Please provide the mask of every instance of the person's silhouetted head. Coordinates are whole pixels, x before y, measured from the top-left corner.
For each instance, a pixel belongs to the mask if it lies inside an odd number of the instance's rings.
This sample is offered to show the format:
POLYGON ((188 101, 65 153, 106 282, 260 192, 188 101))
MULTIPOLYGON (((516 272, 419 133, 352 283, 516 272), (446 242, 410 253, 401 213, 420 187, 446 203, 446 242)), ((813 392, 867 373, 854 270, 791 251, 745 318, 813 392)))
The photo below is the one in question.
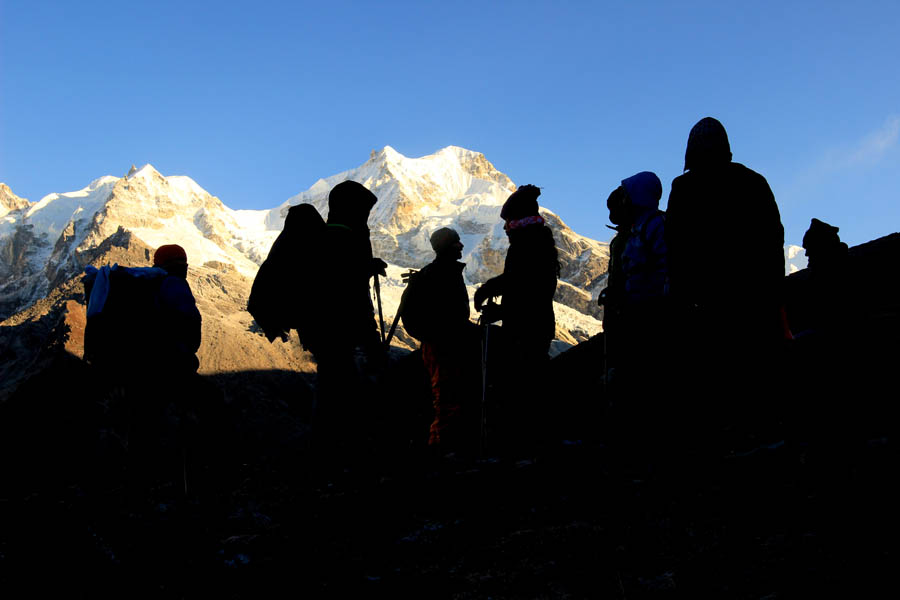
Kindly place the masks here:
POLYGON ((503 220, 508 221, 522 219, 531 216, 539 215, 539 208, 537 200, 541 193, 540 188, 533 185, 527 184, 518 187, 516 191, 512 193, 502 207, 500 216, 503 220))
POLYGON ((658 209, 659 204, 662 194, 662 186, 661 182, 656 174, 648 171, 643 171, 621 181, 622 185, 627 194, 628 203, 635 215, 646 211, 658 209))
POLYGON ((607 199, 607 207, 609 211, 609 219, 615 226, 630 226, 630 216, 628 195, 626 189, 620 185, 611 192, 607 199))
POLYGON ((813 217, 809 228, 803 237, 802 244, 808 259, 808 266, 814 268, 819 265, 824 265, 837 258, 847 253, 847 245, 840 241, 838 233, 840 229, 813 217))
POLYGON ((314 233, 324 225, 324 221, 316 208, 310 204, 299 204, 290 207, 285 218, 283 230, 292 234, 303 237, 314 233))
POLYGON ((690 132, 686 150, 684 167, 685 171, 692 169, 718 165, 730 162, 732 158, 730 146, 725 128, 719 121, 711 117, 705 117, 695 124, 690 132))
POLYGON ((373 193, 360 183, 352 181, 345 181, 338 184, 330 191, 328 203, 329 207, 328 222, 346 225, 354 228, 359 227, 365 227, 369 213, 378 199, 373 193))
POLYGON ((436 254, 439 259, 459 260, 462 256, 463 245, 457 232, 453 229, 444 227, 435 231, 430 238, 431 245, 436 254))
POLYGON ((180 246, 176 244, 162 245, 154 252, 153 265, 166 271, 171 275, 186 278, 188 262, 185 250, 180 246))

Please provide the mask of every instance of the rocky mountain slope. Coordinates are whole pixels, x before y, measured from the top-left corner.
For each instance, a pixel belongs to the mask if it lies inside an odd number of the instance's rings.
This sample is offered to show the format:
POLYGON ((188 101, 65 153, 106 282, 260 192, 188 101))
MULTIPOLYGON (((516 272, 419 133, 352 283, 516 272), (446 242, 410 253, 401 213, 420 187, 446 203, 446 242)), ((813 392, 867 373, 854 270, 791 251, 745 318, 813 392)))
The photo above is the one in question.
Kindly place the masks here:
MULTIPOLYGON (((191 264, 190 279, 204 319, 205 371, 221 370, 230 360, 223 354, 255 344, 249 316, 242 309, 255 273, 282 227, 289 205, 309 201, 327 216, 327 195, 332 186, 346 178, 362 182, 380 197, 370 221, 375 252, 390 263, 387 280, 382 283, 384 309, 388 320, 395 314, 403 288, 400 275, 405 268, 421 268, 433 257, 427 238, 437 227, 452 226, 459 230, 466 246, 467 282, 473 286, 500 272, 508 245, 499 217, 500 205, 516 186, 480 154, 453 146, 421 159, 408 159, 387 146, 359 167, 327 178, 270 211, 232 210, 186 176, 164 176, 149 165, 132 169, 123 177, 103 176, 77 192, 50 194, 34 204, 16 196, 5 185, 0 190, 0 318, 20 322, 27 317, 14 315, 32 308, 82 272, 103 243, 122 229, 131 233, 134 241, 149 249, 174 241, 185 247, 191 264), (220 327, 233 330, 227 336, 220 327)), ((558 338, 562 348, 599 332, 598 309, 593 301, 602 285, 608 259, 607 245, 575 234, 557 215, 545 209, 544 213, 557 238, 563 271, 557 296, 558 338)), ((409 347, 415 343, 401 330, 396 344, 409 347)), ((292 351, 277 366, 286 369, 296 360, 292 351)), ((148 263, 149 251, 143 261, 121 261, 131 266, 148 263)), ((311 280, 311 293, 322 293, 311 280)))
MULTIPOLYGON (((287 343, 270 343, 253 327, 252 318, 245 310, 251 282, 231 268, 222 265, 190 267, 188 277, 203 319, 203 335, 199 355, 202 373, 211 374, 241 371, 266 371, 279 370, 309 373, 316 370, 309 354, 304 351, 295 336, 287 343)), ((0 402, 25 379, 44 370, 45 366, 59 359, 58 353, 65 352, 80 358, 83 353, 85 308, 80 277, 76 276, 53 288, 49 294, 26 309, 0 323, 0 402)), ((116 263, 133 266, 151 266, 152 249, 126 229, 119 229, 97 246, 79 253, 78 258, 86 264, 97 266, 116 263)), ((123 340, 123 351, 127 351, 127 340, 123 340)))

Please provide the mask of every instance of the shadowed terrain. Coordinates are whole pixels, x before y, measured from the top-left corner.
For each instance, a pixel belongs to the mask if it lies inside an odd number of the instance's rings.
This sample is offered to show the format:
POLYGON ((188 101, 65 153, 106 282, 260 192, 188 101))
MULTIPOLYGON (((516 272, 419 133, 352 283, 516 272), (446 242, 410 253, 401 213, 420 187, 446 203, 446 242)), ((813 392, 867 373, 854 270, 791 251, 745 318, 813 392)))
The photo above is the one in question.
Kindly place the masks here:
MULTIPOLYGON (((861 345, 845 351, 843 372, 820 373, 803 358, 800 344, 785 348, 787 364, 797 365, 788 384, 779 437, 754 448, 714 449, 649 478, 626 474, 605 436, 612 426, 602 383, 602 336, 579 345, 551 361, 556 389, 540 415, 551 441, 541 447, 487 459, 434 459, 425 452, 430 402, 417 353, 393 356, 389 375, 364 403, 363 427, 355 459, 340 465, 309 450, 311 375, 293 370, 256 370, 204 375, 197 384, 192 419, 188 498, 184 498, 184 459, 172 448, 159 456, 160 474, 137 502, 128 496, 127 401, 120 391, 103 384, 70 348, 81 326, 71 299, 57 302, 40 316, 4 328, 4 382, 25 347, 36 349, 0 403, 0 453, 4 475, 0 492, 0 572, 6 581, 23 578, 31 592, 54 586, 70 595, 131 597, 147 592, 163 597, 207 596, 258 597, 284 592, 315 596, 392 594, 396 596, 474 598, 816 597, 825 593, 866 598, 891 578, 894 551, 887 525, 895 504, 890 484, 896 467, 888 415, 897 349, 874 341, 897 333, 898 313, 895 272, 897 235, 851 249, 852 255, 866 263, 868 287, 860 290, 871 310, 851 321, 861 345), (826 375, 836 397, 808 398, 804 383, 826 375)), ((738 385, 725 397, 742 399, 738 385)))

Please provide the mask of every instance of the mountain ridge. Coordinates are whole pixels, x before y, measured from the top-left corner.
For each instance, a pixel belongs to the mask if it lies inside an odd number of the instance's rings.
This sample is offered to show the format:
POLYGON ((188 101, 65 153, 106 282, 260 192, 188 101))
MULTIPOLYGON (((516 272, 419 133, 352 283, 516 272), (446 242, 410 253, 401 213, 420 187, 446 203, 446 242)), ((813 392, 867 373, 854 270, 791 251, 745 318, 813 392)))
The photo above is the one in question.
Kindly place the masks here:
MULTIPOLYGON (((459 230, 466 246, 467 280, 473 286, 501 272, 507 244, 499 214, 501 205, 516 186, 480 153, 452 145, 421 158, 407 158, 387 145, 358 167, 321 179, 271 210, 233 210, 187 176, 164 176, 150 164, 132 168, 125 177, 102 176, 76 192, 49 194, 23 212, 0 222, 0 257, 17 253, 17 261, 0 261, 0 319, 30 306, 65 279, 81 271, 85 262, 78 257, 124 226, 151 248, 176 241, 185 247, 192 265, 217 265, 234 270, 251 280, 281 229, 287 208, 300 202, 309 202, 327 216, 327 195, 333 185, 348 178, 362 182, 379 197, 370 219, 374 251, 393 266, 383 286, 386 311, 395 311, 402 289, 399 274, 405 268, 420 268, 433 258, 428 238, 437 227, 452 226, 459 230)), ((565 316, 560 339, 570 343, 599 332, 599 308, 591 301, 599 291, 608 258, 607 245, 575 234, 554 212, 541 209, 557 238, 564 272, 557 301, 576 312, 565 316)))

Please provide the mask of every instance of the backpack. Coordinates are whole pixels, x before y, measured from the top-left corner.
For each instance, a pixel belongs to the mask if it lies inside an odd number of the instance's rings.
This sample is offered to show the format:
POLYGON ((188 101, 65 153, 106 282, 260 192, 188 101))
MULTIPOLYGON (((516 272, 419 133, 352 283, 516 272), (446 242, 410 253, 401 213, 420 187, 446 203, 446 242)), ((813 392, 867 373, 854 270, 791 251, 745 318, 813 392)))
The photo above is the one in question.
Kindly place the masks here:
POLYGON ((408 334, 420 341, 424 340, 428 334, 431 316, 428 311, 427 284, 427 271, 422 270, 417 272, 411 271, 403 277, 407 279, 407 284, 402 294, 398 311, 404 328, 408 334))
POLYGON ((248 311, 262 330, 269 342, 273 342, 277 337, 286 340, 290 329, 288 322, 286 301, 288 300, 280 287, 284 285, 281 274, 276 272, 272 262, 264 262, 258 271, 253 282, 247 306, 248 311))
POLYGON ((317 211, 310 205, 296 205, 289 209, 284 228, 273 244, 255 276, 246 308, 271 343, 277 338, 287 341, 290 329, 296 329, 304 346, 308 346, 309 339, 313 337, 319 326, 314 297, 309 287, 301 284, 300 278, 314 280, 318 278, 319 252, 326 226, 317 211))
POLYGON ((84 336, 84 360, 97 367, 114 372, 130 372, 147 369, 151 365, 160 341, 158 294, 163 281, 169 276, 163 269, 153 267, 129 268, 114 264, 99 269, 89 266, 85 268, 85 275, 82 280, 87 308, 87 318, 84 336))

